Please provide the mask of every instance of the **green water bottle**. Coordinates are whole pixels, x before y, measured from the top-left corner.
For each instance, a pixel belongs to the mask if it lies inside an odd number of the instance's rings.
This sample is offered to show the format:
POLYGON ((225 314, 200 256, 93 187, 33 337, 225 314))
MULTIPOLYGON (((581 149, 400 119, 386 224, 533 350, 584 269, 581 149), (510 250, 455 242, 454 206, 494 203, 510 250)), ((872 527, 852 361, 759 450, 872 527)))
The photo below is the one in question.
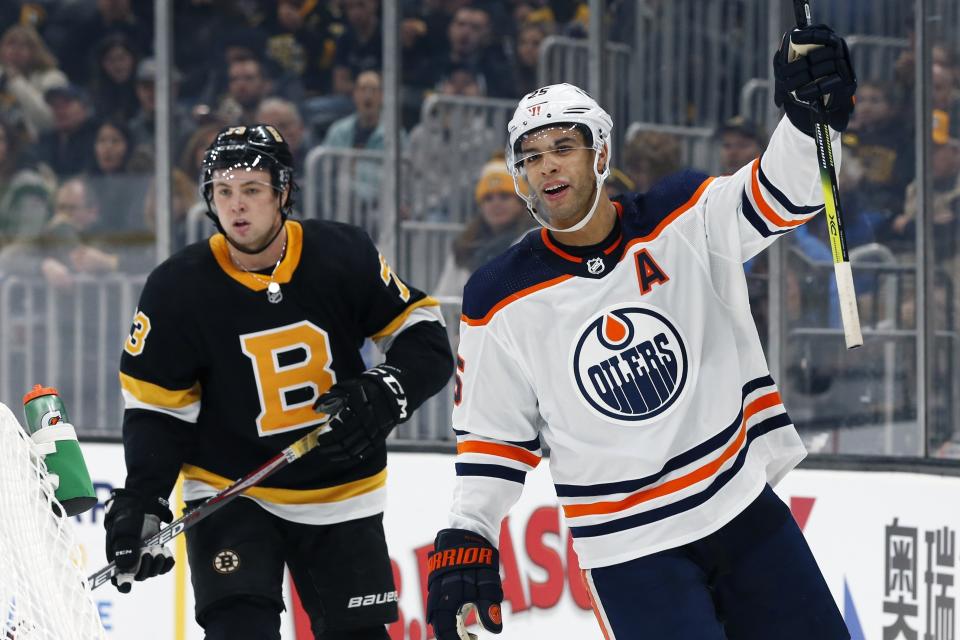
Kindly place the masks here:
POLYGON ((97 501, 90 477, 73 427, 69 422, 68 415, 56 389, 37 384, 23 398, 26 427, 35 445, 35 449, 43 456, 51 478, 55 484, 55 496, 70 517, 84 512, 96 505, 97 501))

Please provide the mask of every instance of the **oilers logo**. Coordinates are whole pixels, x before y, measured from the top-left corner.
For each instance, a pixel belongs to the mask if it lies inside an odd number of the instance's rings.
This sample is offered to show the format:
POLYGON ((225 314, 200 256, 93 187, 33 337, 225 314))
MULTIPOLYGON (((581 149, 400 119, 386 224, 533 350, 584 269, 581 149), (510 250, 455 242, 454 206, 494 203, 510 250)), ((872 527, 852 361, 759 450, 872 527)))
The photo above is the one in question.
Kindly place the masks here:
POLYGON ((580 331, 572 352, 571 367, 574 380, 582 399, 593 412, 624 424, 639 425, 664 415, 675 406, 687 387, 690 367, 685 342, 675 323, 662 312, 645 305, 625 304, 611 307, 589 320, 580 331))

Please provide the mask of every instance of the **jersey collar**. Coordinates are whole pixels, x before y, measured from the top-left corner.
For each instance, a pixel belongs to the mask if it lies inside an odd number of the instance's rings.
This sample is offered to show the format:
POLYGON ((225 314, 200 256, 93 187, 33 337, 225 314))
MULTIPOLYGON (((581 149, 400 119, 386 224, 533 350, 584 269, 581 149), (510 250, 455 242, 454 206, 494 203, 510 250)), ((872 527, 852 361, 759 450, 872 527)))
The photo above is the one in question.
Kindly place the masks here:
MULTIPOLYGON (((230 256, 228 242, 222 233, 218 233, 209 238, 209 245, 215 259, 222 270, 230 277, 244 286, 255 291, 264 291, 267 287, 268 281, 261 275, 257 277, 236 267, 230 256)), ((285 254, 274 274, 273 280, 280 284, 286 284, 291 280, 301 258, 303 233, 301 224, 292 220, 286 220, 285 225, 287 236, 287 246, 285 254)))
POLYGON ((622 204, 613 200, 617 215, 613 229, 603 241, 594 245, 586 246, 567 246, 556 241, 544 227, 534 241, 547 262, 564 273, 594 279, 602 278, 612 271, 621 258, 624 248, 624 241, 622 227, 622 204))

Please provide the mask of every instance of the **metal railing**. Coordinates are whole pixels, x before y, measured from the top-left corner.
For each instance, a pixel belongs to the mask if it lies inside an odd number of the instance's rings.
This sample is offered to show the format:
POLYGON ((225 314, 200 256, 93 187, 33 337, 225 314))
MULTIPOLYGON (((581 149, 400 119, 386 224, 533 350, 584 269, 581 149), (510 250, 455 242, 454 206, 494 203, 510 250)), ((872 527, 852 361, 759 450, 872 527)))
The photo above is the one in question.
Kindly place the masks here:
POLYGON ((379 223, 381 174, 384 162, 384 151, 374 150, 317 146, 308 153, 305 164, 304 182, 301 186, 304 202, 301 216, 306 219, 317 218, 353 224, 366 230, 373 238, 377 238, 379 223))
POLYGON ((72 423, 82 435, 118 435, 123 411, 118 376, 120 354, 146 276, 110 274, 99 276, 76 275, 73 288, 56 288, 39 279, 6 278, 0 282, 0 401, 15 409, 21 404, 22 397, 35 383, 56 387, 63 399, 72 423))
POLYGON ((422 105, 420 122, 410 133, 407 150, 410 165, 405 186, 407 190, 404 200, 409 203, 409 219, 445 222, 465 222, 476 212, 474 190, 483 165, 494 157, 504 155, 507 124, 516 107, 516 101, 433 94, 422 105))
MULTIPOLYGON (((590 85, 589 44, 586 40, 560 36, 549 36, 541 43, 537 72, 538 86, 567 82, 587 90, 590 85)), ((622 143, 626 136, 617 136, 617 127, 626 125, 631 119, 630 90, 634 79, 631 70, 633 52, 630 46, 619 43, 607 43, 605 47, 604 76, 607 80, 604 96, 595 96, 613 118, 615 139, 622 143)), ((621 144, 613 144, 614 163, 619 160, 621 144)))
MULTIPOLYGON (((82 437, 119 437, 123 410, 118 374, 120 355, 146 277, 115 274, 101 277, 77 276, 75 286, 67 289, 53 287, 40 280, 28 280, 12 277, 0 281, 0 400, 17 412, 24 394, 36 383, 58 388, 71 420, 82 437)), ((453 438, 450 426, 452 384, 428 401, 392 438, 399 442, 411 440, 433 442, 447 441, 453 438)), ((440 300, 449 336, 455 347, 459 328, 460 298, 452 297, 440 300)))
POLYGON ((771 47, 779 33, 771 34, 781 28, 770 23, 779 21, 779 11, 773 2, 728 3, 717 0, 674 0, 667 2, 639 1, 629 87, 631 91, 630 119, 645 122, 712 128, 737 112, 740 87, 751 78, 765 78, 769 73, 771 47))
POLYGON ((704 127, 689 127, 666 125, 642 122, 635 122, 630 124, 626 131, 625 140, 629 141, 638 133, 642 131, 653 131, 674 136, 680 141, 681 155, 681 161, 684 167, 694 168, 708 173, 712 175, 717 175, 720 169, 719 162, 718 146, 715 129, 704 127))
MULTIPOLYGON (((845 351, 842 331, 826 308, 819 321, 811 322, 811 318, 788 320, 785 364, 778 376, 785 401, 790 407, 790 414, 813 453, 841 454, 845 453, 922 456, 924 451, 923 435, 918 418, 913 367, 919 335, 909 306, 914 302, 916 266, 898 261, 893 252, 883 245, 873 243, 850 250, 850 257, 858 283, 858 299, 863 321, 864 346, 854 351, 845 351)), ((934 337, 944 355, 940 375, 955 388, 956 366, 954 355, 960 347, 960 336, 948 317, 934 337)), ((796 260, 795 270, 810 275, 811 282, 832 283, 833 264, 809 260, 794 248, 789 251, 796 260)), ((953 304, 952 280, 940 271, 936 280, 943 295, 939 302, 948 313, 953 304)), ((947 424, 955 424, 960 412, 954 388, 942 407, 942 420, 947 424)), ((829 302, 836 292, 824 291, 825 301, 829 302)))

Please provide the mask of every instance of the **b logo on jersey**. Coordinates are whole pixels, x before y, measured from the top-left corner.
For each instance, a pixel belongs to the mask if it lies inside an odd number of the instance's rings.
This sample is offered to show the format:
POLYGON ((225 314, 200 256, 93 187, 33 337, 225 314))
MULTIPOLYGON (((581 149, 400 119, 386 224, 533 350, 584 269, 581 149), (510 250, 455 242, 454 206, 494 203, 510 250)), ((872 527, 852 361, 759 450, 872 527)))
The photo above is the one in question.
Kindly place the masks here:
POLYGON ((673 408, 687 387, 689 364, 685 342, 675 323, 661 311, 645 305, 623 304, 608 308, 587 322, 581 330, 572 352, 572 373, 581 398, 592 411, 623 424, 639 425, 664 415, 673 408))

